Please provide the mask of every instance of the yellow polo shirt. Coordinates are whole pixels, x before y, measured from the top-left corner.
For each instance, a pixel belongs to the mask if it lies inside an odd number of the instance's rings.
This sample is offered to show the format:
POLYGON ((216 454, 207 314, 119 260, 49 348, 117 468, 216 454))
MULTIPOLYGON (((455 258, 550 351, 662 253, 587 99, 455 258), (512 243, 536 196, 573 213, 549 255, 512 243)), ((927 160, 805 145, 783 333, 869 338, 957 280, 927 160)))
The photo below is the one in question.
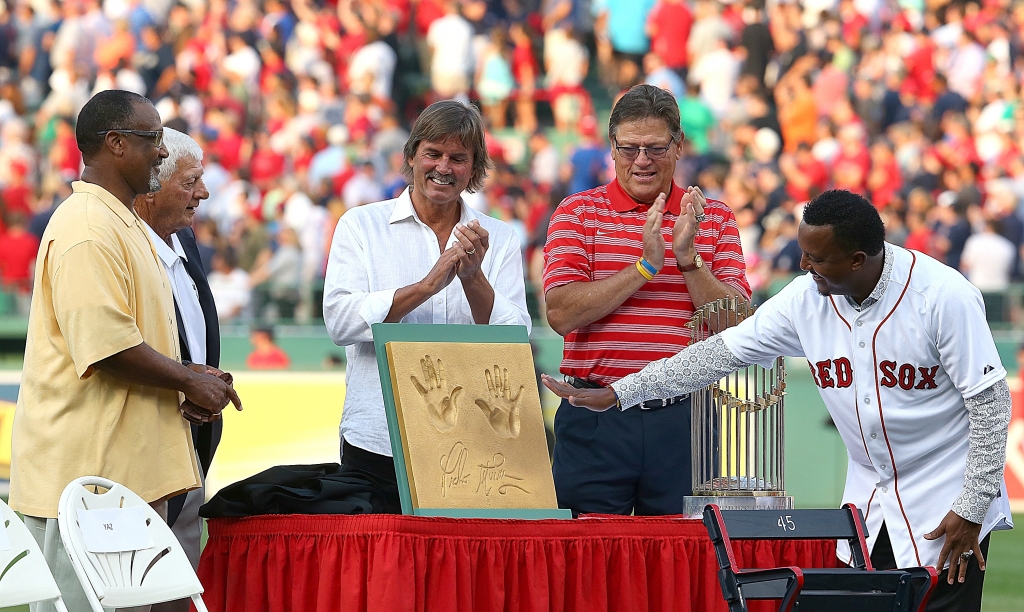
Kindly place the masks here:
POLYGON ((134 384, 95 369, 94 363, 144 342, 159 353, 180 361, 178 339, 171 286, 140 218, 106 190, 92 183, 74 182, 73 193, 56 210, 42 238, 37 258, 22 381, 13 425, 10 506, 28 516, 56 518, 60 495, 68 482, 85 475, 99 475, 129 487, 148 502, 200 486, 199 475, 189 424, 179 415, 179 392, 134 384))

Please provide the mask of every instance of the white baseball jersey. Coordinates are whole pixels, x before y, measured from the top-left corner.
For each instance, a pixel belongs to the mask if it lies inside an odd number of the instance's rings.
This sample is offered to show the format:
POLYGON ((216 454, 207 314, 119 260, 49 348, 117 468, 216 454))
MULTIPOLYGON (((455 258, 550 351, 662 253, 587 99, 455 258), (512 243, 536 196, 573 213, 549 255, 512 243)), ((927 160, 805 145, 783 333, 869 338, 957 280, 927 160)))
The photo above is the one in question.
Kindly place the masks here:
MULTIPOLYGON (((822 397, 847 447, 849 462, 843 503, 853 503, 865 513, 871 548, 884 520, 888 530, 897 564, 901 567, 936 565, 944 540, 927 541, 923 536, 937 527, 962 490, 968 451, 969 424, 964 398, 971 398, 1006 376, 984 316, 981 294, 960 273, 923 254, 891 246, 894 257, 890 281, 880 300, 859 313, 844 296, 821 296, 809 273, 798 278, 759 308, 747 322, 720 334, 730 351, 740 360, 768 367, 777 355, 806 356, 822 397)), ((1012 526, 1004 481, 984 520, 981 535, 1012 526)), ((849 559, 848 549, 841 542, 839 557, 849 559)))

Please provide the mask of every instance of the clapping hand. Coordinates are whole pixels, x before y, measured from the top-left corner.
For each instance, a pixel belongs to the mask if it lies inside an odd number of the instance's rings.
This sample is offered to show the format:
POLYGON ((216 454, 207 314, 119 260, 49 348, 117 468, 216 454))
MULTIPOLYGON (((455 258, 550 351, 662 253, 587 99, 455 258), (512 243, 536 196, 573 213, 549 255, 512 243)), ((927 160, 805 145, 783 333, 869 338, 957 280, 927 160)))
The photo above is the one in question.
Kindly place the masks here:
POLYGON ((454 248, 459 255, 458 276, 463 279, 469 279, 479 273, 484 256, 489 246, 489 234, 475 218, 465 225, 456 225, 454 232, 457 241, 449 248, 454 248))
POLYGON ((643 256, 655 269, 660 271, 664 264, 666 244, 662 231, 662 227, 667 198, 665 193, 660 193, 649 209, 643 229, 643 256))
POLYGON ((475 402, 487 418, 491 427, 500 438, 515 438, 519 436, 521 427, 519 402, 524 386, 520 387, 513 397, 508 378, 508 369, 501 370, 496 364, 492 370, 484 370, 491 400, 479 399, 475 402))
POLYGON ((413 383, 426 405, 428 415, 432 423, 438 431, 444 433, 452 430, 456 426, 458 413, 457 400, 463 389, 461 386, 456 386, 449 392, 445 373, 442 362, 439 358, 435 364, 428 354, 424 359, 420 360, 424 383, 420 382, 414 375, 410 377, 413 383))
POLYGON ((673 228, 673 240, 672 249, 679 264, 689 265, 696 253, 694 245, 694 240, 701 223, 705 218, 704 209, 707 203, 705 198, 699 187, 691 186, 686 189, 681 200, 681 210, 673 228))

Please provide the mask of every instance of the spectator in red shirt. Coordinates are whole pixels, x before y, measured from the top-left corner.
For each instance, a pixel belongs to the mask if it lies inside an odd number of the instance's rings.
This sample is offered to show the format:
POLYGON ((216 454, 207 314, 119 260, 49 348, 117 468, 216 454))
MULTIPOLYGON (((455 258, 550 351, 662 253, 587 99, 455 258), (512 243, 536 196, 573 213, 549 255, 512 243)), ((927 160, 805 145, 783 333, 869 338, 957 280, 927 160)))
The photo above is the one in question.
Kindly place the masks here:
POLYGON ((824 191, 828 187, 829 179, 829 173, 827 167, 813 155, 811 145, 805 142, 798 144, 796 154, 783 154, 779 160, 779 167, 786 180, 786 191, 794 201, 800 203, 809 201, 813 196, 824 191))
POLYGON ((222 167, 229 173, 237 170, 241 165, 243 138, 238 132, 237 125, 237 118, 231 111, 211 111, 207 116, 209 124, 216 132, 216 137, 210 145, 210 154, 217 157, 222 167))
POLYGON ((880 211, 889 205, 902 188, 903 183, 902 174, 891 144, 887 140, 881 139, 873 144, 870 150, 871 168, 867 178, 866 184, 871 196, 872 204, 880 211))
POLYGON ((646 27, 646 31, 651 41, 650 51, 657 54, 667 67, 678 72, 682 75, 688 65, 687 43, 694 20, 693 14, 686 2, 679 0, 659 0, 648 15, 646 27))
POLYGON ((27 217, 19 213, 7 214, 8 229, 0 235, 0 283, 5 291, 26 294, 30 291, 32 282, 32 269, 38 250, 40 242, 36 237, 27 231, 27 217))
POLYGON ((901 93, 911 94, 923 104, 930 106, 936 100, 936 93, 933 83, 935 75, 934 57, 935 45, 930 36, 923 29, 919 29, 914 33, 913 42, 913 49, 903 60, 904 67, 906 74, 901 87, 901 93))
POLYGON ((250 341, 254 348, 247 358, 246 365, 248 369, 257 370, 275 370, 288 369, 290 365, 290 359, 287 353, 275 343, 273 328, 268 327, 261 327, 253 330, 250 334, 250 341))
POLYGON ((539 66, 533 51, 533 42, 525 24, 516 22, 511 24, 509 30, 510 39, 513 45, 511 67, 517 88, 515 110, 516 117, 515 122, 516 129, 522 133, 531 134, 537 130, 537 123, 535 99, 537 80, 539 76, 539 66))
POLYGON ((847 190, 859 194, 865 194, 867 177, 871 166, 871 158, 864 141, 865 135, 863 126, 855 124, 851 124, 843 127, 839 130, 838 139, 840 147, 836 157, 833 161, 832 173, 835 188, 847 190))
POLYGON ((284 175, 286 161, 284 156, 272 149, 267 132, 260 132, 255 135, 253 150, 249 165, 251 182, 264 193, 274 186, 275 182, 284 175))
POLYGON ((31 205, 31 200, 33 196, 33 187, 26 182, 27 165, 22 161, 16 160, 9 165, 11 173, 7 183, 0 192, 0 199, 7 215, 19 214, 26 218, 30 218, 33 213, 31 205))
POLYGON ((841 0, 839 6, 839 15, 842 22, 842 38, 847 45, 855 49, 860 47, 862 34, 868 27, 869 23, 868 19, 857 11, 855 4, 853 0, 841 0))
POLYGON ((74 128, 69 119, 62 117, 57 119, 55 127, 55 138, 49 152, 50 165, 67 181, 79 179, 82 160, 77 144, 74 128))
POLYGON ((923 214, 918 212, 907 212, 906 223, 908 234, 903 246, 908 249, 915 250, 930 256, 935 257, 937 253, 933 246, 934 235, 923 214))

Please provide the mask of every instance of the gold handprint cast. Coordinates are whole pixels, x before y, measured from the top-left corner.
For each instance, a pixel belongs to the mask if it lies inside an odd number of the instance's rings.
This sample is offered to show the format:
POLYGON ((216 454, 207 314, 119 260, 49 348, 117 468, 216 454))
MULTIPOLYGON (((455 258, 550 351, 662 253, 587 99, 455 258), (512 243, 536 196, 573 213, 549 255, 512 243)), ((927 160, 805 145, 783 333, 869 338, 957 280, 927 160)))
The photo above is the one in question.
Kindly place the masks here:
POLYGON ((498 436, 504 438, 517 438, 520 433, 520 409, 519 400, 525 387, 521 385, 513 397, 508 378, 508 370, 495 365, 493 370, 484 370, 490 395, 488 399, 476 399, 475 403, 486 416, 491 427, 498 436))
POLYGON ((415 376, 410 376, 411 380, 424 401, 429 419, 436 429, 442 433, 448 432, 455 428, 458 416, 457 400, 463 389, 461 385, 457 385, 449 392, 444 368, 441 359, 436 360, 436 366, 430 356, 426 355, 420 362, 424 380, 422 385, 415 376))

